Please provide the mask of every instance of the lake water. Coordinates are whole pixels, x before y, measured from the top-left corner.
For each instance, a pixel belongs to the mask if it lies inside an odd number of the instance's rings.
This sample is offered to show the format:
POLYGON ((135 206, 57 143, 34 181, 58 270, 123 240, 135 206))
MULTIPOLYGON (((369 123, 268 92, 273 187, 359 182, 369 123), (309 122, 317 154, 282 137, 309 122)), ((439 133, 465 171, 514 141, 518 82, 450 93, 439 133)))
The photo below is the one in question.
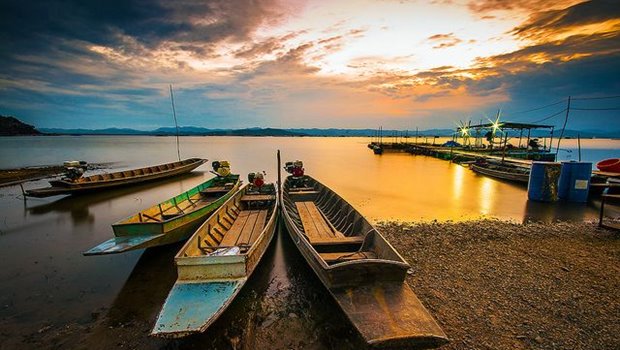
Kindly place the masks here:
MULTIPOLYGON (((22 200, 21 191, 17 186, 0 188, 0 253, 4 268, 0 270, 0 334, 0 341, 22 337, 48 325, 57 325, 69 322, 88 322, 93 311, 105 308, 109 314, 119 314, 121 319, 141 318, 145 322, 152 322, 175 278, 172 258, 178 246, 165 247, 158 250, 131 252, 114 256, 84 257, 80 253, 112 236, 111 224, 140 210, 188 189, 213 176, 205 164, 192 174, 172 180, 79 197, 22 200)), ((516 221, 590 220, 597 217, 596 205, 545 204, 528 202, 525 187, 480 176, 459 165, 429 157, 395 153, 376 156, 366 146, 369 138, 181 137, 181 158, 202 157, 211 160, 229 159, 233 170, 245 178, 248 172, 265 170, 269 181, 276 180, 276 150, 281 149, 283 161, 299 159, 304 161, 306 172, 329 186, 373 221, 391 220, 424 221, 466 220, 484 216, 516 221)), ((86 136, 80 137, 59 136, 55 137, 0 137, 0 168, 58 164, 65 160, 77 159, 95 163, 113 163, 108 171, 176 161, 175 137, 86 136)), ((272 298, 297 303, 313 310, 304 329, 318 339, 332 339, 334 332, 342 331, 329 316, 333 305, 324 291, 284 235, 279 240, 241 296, 246 301, 237 303, 212 332, 221 332, 243 319, 243 303, 272 298)), ((620 140, 582 140, 582 160, 593 162, 620 154, 620 140)), ((577 140, 563 140, 559 159, 577 159, 577 140)), ((24 184, 25 189, 47 186, 46 180, 24 184)))

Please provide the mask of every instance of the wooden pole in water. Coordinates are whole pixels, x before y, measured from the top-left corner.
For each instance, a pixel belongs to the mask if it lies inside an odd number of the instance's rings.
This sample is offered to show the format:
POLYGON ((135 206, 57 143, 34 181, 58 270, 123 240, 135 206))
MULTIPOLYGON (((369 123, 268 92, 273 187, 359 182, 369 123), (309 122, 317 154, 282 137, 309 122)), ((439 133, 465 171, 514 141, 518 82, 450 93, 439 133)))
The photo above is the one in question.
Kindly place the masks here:
POLYGON ((277 176, 278 196, 278 200, 282 201, 281 200, 282 191, 281 174, 281 161, 280 150, 277 150, 277 176))
POLYGON ((562 138, 566 127, 569 115, 571 99, 571 96, 569 96, 568 99, 566 111, 565 119, 562 130, 558 139, 558 142, 556 150, 556 161, 559 152, 560 144, 562 138))
POLYGON ((579 132, 577 136, 578 144, 578 159, 580 163, 581 161, 581 147, 580 136, 579 132))
POLYGON ((176 142, 178 159, 180 162, 181 158, 180 156, 179 139, 179 128, 178 126, 176 114, 173 95, 172 84, 169 85, 173 115, 174 120, 176 129, 176 142))
POLYGON ((504 138, 504 145, 502 155, 502 161, 501 161, 503 164, 505 157, 505 156, 507 145, 507 140, 508 132, 506 132, 504 138))

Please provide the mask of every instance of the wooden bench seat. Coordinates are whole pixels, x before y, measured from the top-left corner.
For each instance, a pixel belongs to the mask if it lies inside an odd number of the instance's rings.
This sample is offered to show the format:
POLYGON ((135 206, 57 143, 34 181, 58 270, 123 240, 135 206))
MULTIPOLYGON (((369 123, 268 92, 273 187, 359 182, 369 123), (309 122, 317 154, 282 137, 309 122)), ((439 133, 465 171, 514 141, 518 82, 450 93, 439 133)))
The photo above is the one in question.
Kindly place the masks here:
POLYGON ((276 199, 275 195, 269 194, 253 194, 249 195, 244 195, 240 198, 242 202, 261 201, 272 201, 276 199))
POLYGON ((268 211, 266 210, 243 210, 238 215, 230 229, 226 232, 219 245, 226 247, 244 245, 250 245, 254 243, 262 231, 266 223, 268 211))
POLYGON ((310 191, 304 191, 290 192, 289 194, 291 198, 295 201, 304 202, 312 202, 316 200, 320 192, 312 190, 310 191))
POLYGON ((306 235, 311 243, 315 241, 327 241, 331 239, 344 238, 343 234, 333 229, 323 216, 314 203, 315 202, 297 202, 295 203, 306 235))
POLYGON ((199 191, 201 193, 199 194, 207 195, 211 195, 225 193, 229 191, 230 189, 223 186, 219 186, 217 187, 209 187, 199 191))
POLYGON ((327 239, 316 239, 311 241, 312 246, 324 246, 345 245, 361 245, 364 241, 364 236, 352 236, 348 237, 346 236, 344 237, 334 237, 327 239))
POLYGON ((355 260, 366 259, 376 259, 377 255, 373 252, 369 251, 363 252, 339 252, 323 253, 319 253, 322 259, 329 263, 342 262, 355 260))

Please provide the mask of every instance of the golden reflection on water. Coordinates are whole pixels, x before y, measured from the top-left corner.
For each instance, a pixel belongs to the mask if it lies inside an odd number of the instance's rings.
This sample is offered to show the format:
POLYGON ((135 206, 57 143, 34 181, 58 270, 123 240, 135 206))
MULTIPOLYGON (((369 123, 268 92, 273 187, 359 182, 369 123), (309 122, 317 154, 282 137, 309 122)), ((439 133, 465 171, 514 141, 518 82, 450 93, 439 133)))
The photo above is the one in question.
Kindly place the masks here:
POLYGON ((479 193, 480 205, 480 214, 487 215, 491 214, 493 202, 494 194, 494 186, 498 181, 487 178, 481 178, 481 183, 479 187, 480 191, 479 193))
MULTIPOLYGON (((307 173, 329 186, 372 220, 466 220, 484 215, 521 221, 528 215, 526 187, 477 175, 465 167, 435 158, 398 153, 386 153, 380 156, 374 155, 366 146, 370 138, 284 137, 181 137, 181 157, 203 157, 211 160, 224 159, 231 161, 233 171, 240 173, 244 179, 248 172, 267 170, 267 180, 274 181, 276 177, 275 152, 280 148, 283 161, 299 159, 304 161, 307 173)), ((1 157, 4 167, 61 163, 68 159, 82 159, 91 162, 119 162, 125 169, 173 161, 176 157, 175 141, 173 137, 129 137, 125 136, 73 137, 59 136, 0 140, 4 150, 19 149, 20 157, 1 157)), ((131 214, 140 206, 146 207, 200 183, 211 176, 208 164, 198 168, 204 175, 188 180, 162 184, 140 195, 140 205, 135 204, 135 198, 113 197, 103 203, 114 216, 115 221, 131 214)), ((604 146, 620 147, 620 141, 583 140, 582 145, 585 149, 592 142, 592 150, 603 152, 604 146)), ((574 140, 568 140, 565 146, 571 146, 574 140)), ((92 208, 93 215, 102 215, 92 208)))

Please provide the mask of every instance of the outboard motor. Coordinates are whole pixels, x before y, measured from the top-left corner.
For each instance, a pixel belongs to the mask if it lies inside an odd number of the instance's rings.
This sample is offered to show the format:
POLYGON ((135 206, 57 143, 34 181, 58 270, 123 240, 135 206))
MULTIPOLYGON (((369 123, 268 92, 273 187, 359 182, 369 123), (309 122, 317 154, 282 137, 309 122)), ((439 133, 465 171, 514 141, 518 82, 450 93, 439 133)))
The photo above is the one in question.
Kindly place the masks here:
POLYGON ((304 173, 303 162, 299 160, 297 160, 293 162, 286 162, 285 165, 284 169, 294 177, 303 177, 304 173))
POLYGON ((230 168, 230 164, 229 162, 225 160, 220 160, 222 161, 213 161, 212 164, 213 169, 212 173, 213 173, 219 177, 226 177, 231 174, 230 168))
POLYGON ((265 173, 263 172, 257 172, 253 173, 249 173, 248 175, 248 179, 249 183, 256 187, 260 190, 260 189, 264 184, 264 177, 265 173))
POLYGON ((87 162, 83 161, 64 161, 63 166, 65 171, 64 175, 64 179, 70 181, 74 181, 82 177, 84 173, 87 168, 87 162))
POLYGON ((286 162, 284 169, 290 174, 291 182, 291 187, 297 188, 306 187, 306 183, 307 179, 304 175, 303 161, 299 160, 291 162, 286 162))

